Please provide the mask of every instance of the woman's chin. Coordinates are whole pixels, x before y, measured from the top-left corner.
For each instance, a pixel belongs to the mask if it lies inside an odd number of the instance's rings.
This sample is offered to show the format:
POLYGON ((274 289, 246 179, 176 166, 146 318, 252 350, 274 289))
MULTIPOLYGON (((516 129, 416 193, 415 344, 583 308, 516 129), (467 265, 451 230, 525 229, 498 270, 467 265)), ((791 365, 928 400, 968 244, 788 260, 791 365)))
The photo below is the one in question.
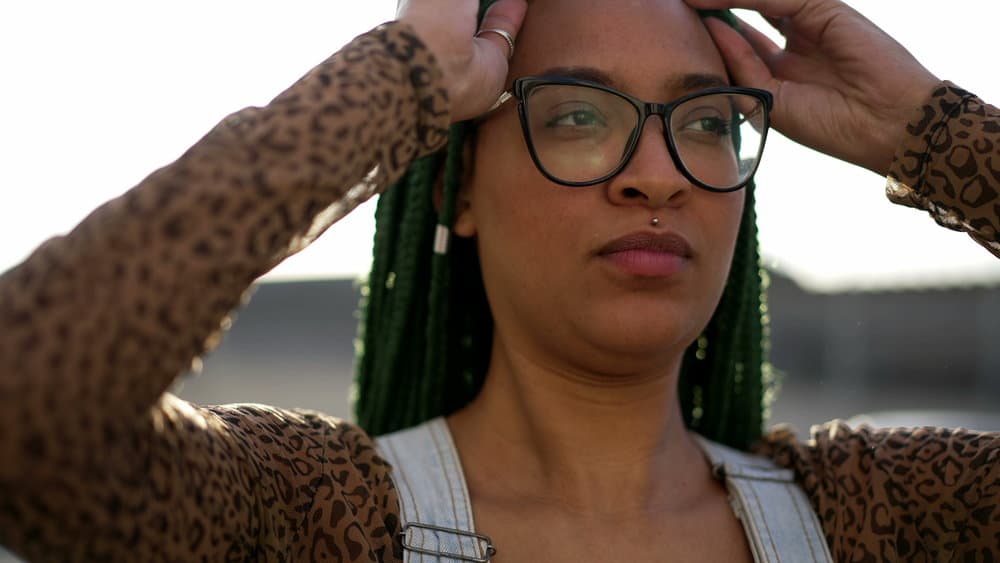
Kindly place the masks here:
POLYGON ((685 350, 696 338, 699 332, 688 327, 681 327, 662 322, 640 325, 607 327, 603 330, 590 330, 586 338, 590 353, 586 355, 596 372, 630 374, 671 369, 677 367, 685 350))
POLYGON ((667 349, 684 348, 696 339, 710 318, 712 310, 691 307, 689 303, 671 303, 658 300, 653 302, 624 304, 620 303, 594 311, 594 315, 580 326, 588 334, 594 345, 611 350, 620 350, 622 354, 661 354, 667 349))

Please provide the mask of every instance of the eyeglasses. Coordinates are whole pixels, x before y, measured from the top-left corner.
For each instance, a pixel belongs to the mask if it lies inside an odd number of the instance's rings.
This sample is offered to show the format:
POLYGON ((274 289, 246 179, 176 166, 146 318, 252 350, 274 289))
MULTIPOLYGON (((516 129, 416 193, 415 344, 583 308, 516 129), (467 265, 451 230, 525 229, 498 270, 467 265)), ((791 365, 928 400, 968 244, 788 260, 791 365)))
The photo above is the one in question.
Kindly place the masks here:
POLYGON ((542 174, 554 182, 568 186, 588 186, 603 182, 618 174, 628 163, 634 153, 646 120, 653 115, 660 116, 664 125, 664 137, 671 157, 680 172, 695 185, 710 191, 727 192, 742 188, 751 180, 759 163, 769 127, 769 113, 773 105, 773 96, 765 90, 737 87, 718 87, 695 92, 665 104, 646 102, 601 84, 570 78, 546 77, 523 77, 514 81, 513 96, 519 100, 518 109, 523 132, 531 157, 542 174))

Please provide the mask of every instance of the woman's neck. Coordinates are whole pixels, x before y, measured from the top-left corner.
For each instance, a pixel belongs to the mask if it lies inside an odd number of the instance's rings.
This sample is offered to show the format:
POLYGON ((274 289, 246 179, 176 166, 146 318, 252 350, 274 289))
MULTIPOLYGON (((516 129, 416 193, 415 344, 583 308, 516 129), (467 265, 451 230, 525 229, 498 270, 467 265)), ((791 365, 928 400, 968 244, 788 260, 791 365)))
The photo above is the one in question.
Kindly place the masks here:
POLYGON ((685 429, 676 394, 680 357, 661 371, 611 377, 551 368, 496 343, 485 385, 475 402, 448 418, 473 496, 502 499, 506 502, 537 503, 560 506, 580 513, 609 516, 682 508, 694 498, 709 473, 700 449, 685 429))

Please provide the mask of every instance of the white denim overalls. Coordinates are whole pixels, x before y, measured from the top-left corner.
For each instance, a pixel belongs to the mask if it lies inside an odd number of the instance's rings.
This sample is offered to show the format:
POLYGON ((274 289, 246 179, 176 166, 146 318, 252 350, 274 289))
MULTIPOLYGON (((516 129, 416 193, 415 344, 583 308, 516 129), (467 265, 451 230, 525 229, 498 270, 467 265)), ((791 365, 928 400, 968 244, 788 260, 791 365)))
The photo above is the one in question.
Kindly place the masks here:
MULTIPOLYGON (((443 418, 437 418, 419 426, 380 437, 376 441, 378 452, 393 465, 392 477, 400 498, 404 563, 436 563, 449 561, 488 562, 497 551, 488 537, 475 532, 470 501, 461 465, 448 427, 443 418)), ((832 560, 818 520, 802 490, 794 483, 792 471, 778 467, 770 460, 748 454, 699 438, 699 443, 713 467, 716 476, 725 481, 733 510, 743 525, 756 563, 828 563, 832 560)))

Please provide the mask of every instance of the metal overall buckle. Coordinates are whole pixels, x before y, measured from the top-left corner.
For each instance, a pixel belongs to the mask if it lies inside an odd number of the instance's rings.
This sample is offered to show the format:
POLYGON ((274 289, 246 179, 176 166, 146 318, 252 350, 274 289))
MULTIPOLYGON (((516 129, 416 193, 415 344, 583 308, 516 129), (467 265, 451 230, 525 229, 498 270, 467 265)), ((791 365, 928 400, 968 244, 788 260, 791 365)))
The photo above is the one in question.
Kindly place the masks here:
POLYGON ((450 528, 418 523, 407 523, 400 533, 403 548, 416 553, 431 555, 475 563, 488 563, 497 551, 490 538, 485 535, 450 528), (433 532, 447 533, 459 536, 460 540, 464 538, 475 540, 476 544, 475 551, 481 555, 467 555, 460 553, 453 553, 431 550, 415 545, 412 541, 412 534, 407 533, 414 529, 427 530, 433 532))

